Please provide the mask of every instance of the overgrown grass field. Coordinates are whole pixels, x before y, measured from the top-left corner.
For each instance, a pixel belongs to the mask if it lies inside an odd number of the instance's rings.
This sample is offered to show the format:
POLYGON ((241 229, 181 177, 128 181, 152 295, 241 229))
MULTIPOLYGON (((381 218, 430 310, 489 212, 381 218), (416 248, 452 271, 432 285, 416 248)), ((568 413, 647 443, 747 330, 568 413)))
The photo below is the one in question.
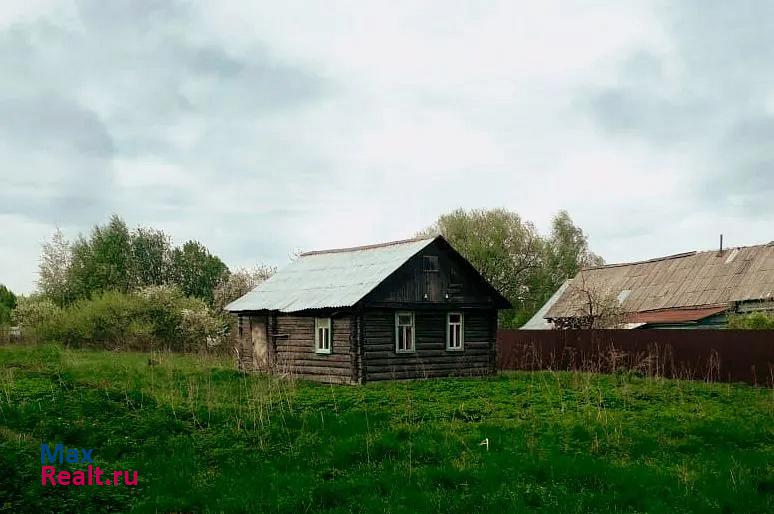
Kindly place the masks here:
MULTIPOLYGON (((70 350, 54 346, 0 346, 0 510, 11 512, 193 511, 228 512, 711 512, 761 513, 774 511, 774 392, 747 386, 639 378, 631 375, 598 375, 544 372, 507 374, 487 379, 448 379, 370 384, 361 387, 333 386, 237 374, 228 358, 70 350), (138 487, 41 487, 40 443, 44 442, 93 449, 94 464, 106 469, 139 470, 138 487)), ((83 465, 64 465, 63 469, 83 469, 83 465)))

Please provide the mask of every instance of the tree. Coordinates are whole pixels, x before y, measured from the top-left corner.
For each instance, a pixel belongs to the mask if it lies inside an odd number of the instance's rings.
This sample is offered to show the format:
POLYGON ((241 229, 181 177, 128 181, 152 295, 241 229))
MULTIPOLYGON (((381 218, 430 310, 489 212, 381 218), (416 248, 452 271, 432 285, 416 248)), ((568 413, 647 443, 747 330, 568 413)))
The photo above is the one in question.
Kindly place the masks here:
POLYGON ((130 281, 133 289, 154 285, 162 285, 168 283, 170 279, 172 264, 172 252, 170 238, 161 230, 139 227, 132 232, 131 239, 131 258, 130 281))
POLYGON ((17 297, 13 292, 4 285, 0 284, 0 326, 9 323, 11 319, 11 314, 17 305, 17 297))
POLYGON ((553 324, 560 329, 609 329, 622 328, 626 320, 626 314, 617 296, 607 289, 587 271, 581 270, 570 283, 565 293, 573 305, 577 305, 577 311, 574 316, 554 319, 553 324))
POLYGON ((211 304, 213 300, 213 293, 217 285, 222 281, 228 279, 228 267, 217 257, 210 254, 206 247, 197 241, 188 241, 180 248, 175 248, 172 252, 172 267, 171 274, 174 283, 178 284, 184 293, 188 296, 193 296, 204 299, 211 304))
POLYGON ((581 229, 575 226, 567 212, 561 211, 553 218, 551 234, 546 238, 538 234, 532 223, 525 221, 516 213, 503 209, 465 211, 459 209, 439 217, 435 224, 417 235, 441 234, 496 288, 514 305, 514 310, 501 315, 501 324, 505 326, 519 326, 528 320, 562 284, 566 279, 574 276, 584 267, 603 263, 602 259, 589 250, 586 236, 581 229))
MULTIPOLYGON (((523 310, 525 301, 529 298, 533 273, 540 269, 543 241, 531 223, 522 220, 518 214, 502 209, 466 211, 459 209, 440 216, 434 225, 423 231, 419 235, 441 234, 502 294, 514 304, 516 312, 523 310)), ((510 320, 504 320, 505 324, 513 324, 515 316, 511 313, 510 320)))
POLYGON ((57 228, 50 240, 43 243, 39 267, 37 285, 41 293, 61 307, 70 301, 72 294, 68 275, 72 259, 72 249, 70 243, 65 238, 61 230, 57 228))
POLYGON ((553 274, 553 283, 558 287, 564 280, 574 277, 582 268, 604 264, 604 260, 589 250, 587 237, 581 228, 575 226, 567 211, 562 210, 552 219, 552 230, 547 243, 547 267, 553 274))
POLYGON ((272 276, 276 271, 276 267, 261 265, 249 268, 241 268, 234 271, 229 274, 227 279, 221 282, 215 289, 213 295, 213 310, 217 313, 222 312, 226 305, 242 296, 246 294, 256 286, 272 276))
POLYGON ((125 223, 118 215, 113 215, 106 226, 95 226, 88 240, 82 236, 72 245, 72 258, 69 275, 69 280, 74 293, 77 298, 89 298, 93 293, 109 290, 127 292, 131 290, 130 272, 132 256, 131 236, 125 223))
POLYGON ((533 277, 532 290, 535 310, 544 304, 550 297, 565 281, 574 277, 583 269, 604 264, 604 260, 589 249, 587 237, 581 228, 577 227, 567 212, 562 210, 555 215, 552 221, 552 228, 549 237, 544 240, 541 269, 533 277))

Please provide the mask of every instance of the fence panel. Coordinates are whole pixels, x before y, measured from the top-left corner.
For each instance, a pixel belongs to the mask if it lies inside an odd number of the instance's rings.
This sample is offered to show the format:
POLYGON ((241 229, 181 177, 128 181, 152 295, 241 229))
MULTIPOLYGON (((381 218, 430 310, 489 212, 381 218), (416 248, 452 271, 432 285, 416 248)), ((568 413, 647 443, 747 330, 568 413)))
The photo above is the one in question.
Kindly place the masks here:
POLYGON ((762 385, 772 385, 774 381, 774 331, 738 330, 499 330, 497 338, 499 370, 572 370, 598 372, 614 372, 618 370, 634 370, 649 376, 734 382, 739 381, 762 385))

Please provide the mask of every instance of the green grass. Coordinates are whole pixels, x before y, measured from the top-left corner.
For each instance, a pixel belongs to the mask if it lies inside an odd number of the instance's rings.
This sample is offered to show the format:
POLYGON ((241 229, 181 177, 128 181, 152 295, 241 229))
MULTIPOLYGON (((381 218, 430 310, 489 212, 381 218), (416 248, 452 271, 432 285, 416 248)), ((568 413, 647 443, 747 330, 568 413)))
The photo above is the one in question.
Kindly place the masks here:
POLYGON ((513 373, 487 379, 449 379, 369 384, 361 387, 333 386, 236 374, 229 359, 164 354, 153 356, 159 364, 149 365, 148 354, 68 350, 52 346, 0 346, 0 509, 10 512, 195 511, 226 512, 726 512, 761 513, 774 510, 774 392, 749 386, 567 373, 513 373), (138 469, 138 487, 41 487, 40 482, 40 442, 94 448, 94 463, 105 469, 138 469), (488 438, 489 449, 478 444, 488 438))

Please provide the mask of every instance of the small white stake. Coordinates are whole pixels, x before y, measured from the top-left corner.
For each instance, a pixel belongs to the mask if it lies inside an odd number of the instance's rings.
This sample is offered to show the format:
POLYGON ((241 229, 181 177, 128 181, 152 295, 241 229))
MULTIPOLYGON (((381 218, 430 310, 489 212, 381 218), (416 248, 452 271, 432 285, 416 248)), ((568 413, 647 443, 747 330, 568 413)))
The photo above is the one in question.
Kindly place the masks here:
POLYGON ((478 445, 481 446, 486 446, 487 451, 489 451, 489 440, 490 439, 486 438, 478 445))

